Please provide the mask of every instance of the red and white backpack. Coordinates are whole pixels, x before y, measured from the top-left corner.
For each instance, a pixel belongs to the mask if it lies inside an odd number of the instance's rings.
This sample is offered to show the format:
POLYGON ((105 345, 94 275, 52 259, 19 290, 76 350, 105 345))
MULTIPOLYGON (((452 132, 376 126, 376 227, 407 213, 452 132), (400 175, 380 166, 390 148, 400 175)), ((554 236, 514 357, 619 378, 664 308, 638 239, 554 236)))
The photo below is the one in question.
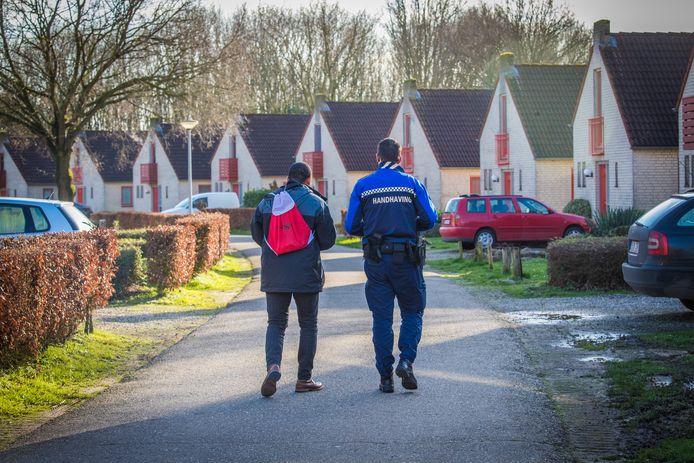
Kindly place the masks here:
POLYGON ((271 216, 268 235, 266 239, 268 246, 276 255, 280 255, 300 250, 305 248, 313 241, 314 236, 312 231, 304 219, 290 194, 285 191, 280 191, 273 199, 271 216))

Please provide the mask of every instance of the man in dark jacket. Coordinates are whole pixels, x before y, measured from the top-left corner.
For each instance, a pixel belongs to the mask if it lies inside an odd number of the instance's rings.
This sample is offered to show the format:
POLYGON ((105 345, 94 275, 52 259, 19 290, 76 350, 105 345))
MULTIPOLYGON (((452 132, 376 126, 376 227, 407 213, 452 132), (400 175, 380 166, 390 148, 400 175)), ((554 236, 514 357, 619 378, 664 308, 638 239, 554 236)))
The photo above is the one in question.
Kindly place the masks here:
POLYGON ((310 167, 303 163, 295 163, 290 167, 287 185, 266 196, 257 207, 251 226, 253 239, 262 248, 261 261, 261 291, 266 293, 268 324, 266 335, 266 352, 267 374, 261 388, 261 394, 267 398, 275 393, 277 383, 281 376, 280 369, 285 331, 287 326, 289 306, 293 297, 296 304, 300 328, 298 381, 295 388, 295 392, 308 392, 321 390, 324 385, 312 379, 313 360, 316 352, 317 336, 317 316, 319 296, 324 284, 324 273, 319 252, 329 249, 335 244, 336 232, 325 198, 310 187, 311 173, 310 167), (305 248, 285 254, 276 255, 267 242, 274 197, 285 190, 294 201, 301 215, 313 234, 313 238, 305 248))

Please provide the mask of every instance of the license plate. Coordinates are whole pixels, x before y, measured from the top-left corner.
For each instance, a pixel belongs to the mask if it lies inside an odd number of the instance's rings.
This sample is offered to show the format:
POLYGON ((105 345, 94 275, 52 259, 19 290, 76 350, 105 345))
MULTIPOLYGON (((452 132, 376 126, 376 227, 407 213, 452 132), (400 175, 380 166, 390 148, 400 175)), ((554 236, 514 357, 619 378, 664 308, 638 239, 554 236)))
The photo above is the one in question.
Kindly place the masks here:
POLYGON ((629 250, 629 254, 636 255, 638 255, 639 251, 639 241, 631 241, 629 250))
POLYGON ((443 221, 444 226, 445 225, 449 225, 451 223, 450 219, 447 219, 443 221))

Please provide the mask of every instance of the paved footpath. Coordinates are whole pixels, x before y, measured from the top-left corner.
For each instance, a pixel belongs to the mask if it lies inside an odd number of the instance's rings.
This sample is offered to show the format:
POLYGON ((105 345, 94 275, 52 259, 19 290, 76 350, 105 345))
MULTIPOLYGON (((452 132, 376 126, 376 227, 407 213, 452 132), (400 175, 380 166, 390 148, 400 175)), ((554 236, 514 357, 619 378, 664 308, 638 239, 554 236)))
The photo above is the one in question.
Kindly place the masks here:
MULTIPOLYGON (((319 342, 314 376, 325 383, 326 390, 309 394, 294 394, 298 332, 296 315, 293 311, 286 338, 283 377, 277 394, 269 400, 260 397, 259 389, 264 373, 264 332, 266 321, 263 296, 256 278, 234 304, 129 379, 42 428, 0 456, 0 462, 293 462, 305 461, 338 462, 566 462, 560 425, 509 323, 496 312, 481 305, 461 287, 433 274, 427 276, 428 298, 423 339, 415 368, 420 384, 419 392, 405 392, 396 381, 396 394, 385 395, 377 391, 378 376, 373 363, 369 312, 365 305, 361 252, 338 246, 324 256, 328 276, 319 314, 319 342)), ((247 253, 257 267, 259 250, 246 238, 235 238, 238 248, 247 253)))

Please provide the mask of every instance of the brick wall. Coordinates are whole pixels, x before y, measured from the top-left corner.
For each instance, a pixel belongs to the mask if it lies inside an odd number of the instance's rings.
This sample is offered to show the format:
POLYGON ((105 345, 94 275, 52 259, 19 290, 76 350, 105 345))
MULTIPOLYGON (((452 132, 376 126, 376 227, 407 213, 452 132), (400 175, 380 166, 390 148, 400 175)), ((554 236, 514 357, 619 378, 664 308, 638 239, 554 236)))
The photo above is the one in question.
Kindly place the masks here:
POLYGON ((557 160, 541 160, 536 162, 537 184, 536 198, 553 208, 560 211, 571 199, 571 179, 572 159, 559 159, 557 160))
POLYGON ((479 176, 479 170, 476 168, 445 168, 441 170, 441 204, 440 209, 443 209, 449 200, 462 194, 470 194, 470 176, 479 176))
POLYGON ((648 210, 678 191, 678 162, 677 151, 673 149, 655 151, 637 150, 634 154, 634 207, 641 209, 648 210))

